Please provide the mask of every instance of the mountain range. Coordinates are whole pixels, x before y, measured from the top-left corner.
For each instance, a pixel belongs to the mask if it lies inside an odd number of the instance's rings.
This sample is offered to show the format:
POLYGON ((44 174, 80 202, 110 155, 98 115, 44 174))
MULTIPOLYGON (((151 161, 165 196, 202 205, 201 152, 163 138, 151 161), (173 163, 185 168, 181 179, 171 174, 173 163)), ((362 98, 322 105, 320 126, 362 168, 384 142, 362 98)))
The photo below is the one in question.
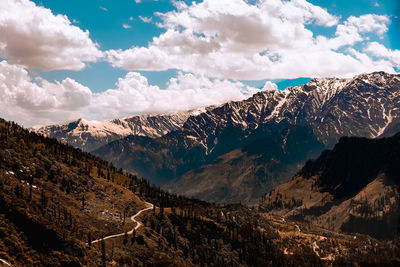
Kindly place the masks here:
MULTIPOLYGON (((257 204, 260 197, 278 185, 290 179, 301 167, 307 159, 317 157, 322 150, 332 147, 342 136, 354 136, 374 138, 388 136, 400 131, 400 112, 398 103, 400 103, 400 76, 381 72, 362 74, 349 79, 329 78, 313 79, 307 84, 282 90, 270 90, 262 91, 243 101, 231 102, 214 108, 210 108, 199 114, 192 114, 186 118, 182 126, 178 126, 160 137, 132 135, 118 138, 90 151, 118 166, 136 173, 172 192, 202 199, 213 202, 226 203, 240 202, 248 204, 257 204)), ((55 136, 51 129, 48 135, 63 139, 65 135, 55 136)), ((65 139, 69 143, 74 143, 65 139)))

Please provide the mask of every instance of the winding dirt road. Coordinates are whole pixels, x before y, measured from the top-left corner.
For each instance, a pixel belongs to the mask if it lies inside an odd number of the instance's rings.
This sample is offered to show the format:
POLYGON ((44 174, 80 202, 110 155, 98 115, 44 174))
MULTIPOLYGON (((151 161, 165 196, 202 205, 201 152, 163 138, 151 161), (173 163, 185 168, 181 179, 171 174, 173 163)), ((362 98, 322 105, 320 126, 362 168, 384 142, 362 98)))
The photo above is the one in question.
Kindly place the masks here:
POLYGON ((7 266, 12 266, 10 263, 5 260, 0 258, 0 265, 4 265, 3 264, 7 266))
MULTIPOLYGON (((138 229, 142 224, 142 223, 136 220, 136 217, 140 215, 143 212, 148 210, 153 209, 154 205, 148 202, 145 203, 150 206, 148 207, 143 209, 136 213, 135 215, 131 216, 131 220, 137 224, 133 229, 126 233, 129 235, 130 235, 134 232, 133 231, 138 229)), ((97 239, 92 241, 91 244, 92 244, 102 241, 100 240, 105 240, 117 237, 124 236, 125 234, 125 232, 117 234, 107 236, 103 238, 97 239)))

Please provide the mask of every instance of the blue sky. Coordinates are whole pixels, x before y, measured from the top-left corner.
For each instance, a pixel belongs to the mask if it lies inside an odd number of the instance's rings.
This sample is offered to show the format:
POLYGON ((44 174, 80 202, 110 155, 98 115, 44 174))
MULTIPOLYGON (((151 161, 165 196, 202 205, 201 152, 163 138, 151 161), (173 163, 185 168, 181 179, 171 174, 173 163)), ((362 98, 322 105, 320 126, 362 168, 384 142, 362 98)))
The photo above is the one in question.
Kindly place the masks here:
MULTIPOLYGON (((74 24, 83 29, 89 29, 91 38, 98 43, 102 49, 127 49, 134 45, 139 46, 144 46, 155 37, 165 31, 153 24, 143 22, 139 17, 154 17, 154 12, 166 12, 174 8, 170 1, 147 1, 145 0, 138 4, 133 0, 115 0, 111 1, 97 0, 69 0, 67 5, 62 1, 57 1, 48 0, 44 1, 33 1, 39 4, 49 8, 56 14, 66 14, 70 20, 77 20, 74 24), (126 29, 121 26, 125 24, 129 25, 133 28, 126 29)), ((60 80, 68 76, 88 85, 94 92, 103 91, 113 87, 118 78, 124 75, 126 71, 113 68, 107 63, 102 62, 89 65, 87 69, 79 72, 64 71, 46 72, 39 72, 43 78, 60 80)), ((149 78, 150 83, 162 86, 167 82, 172 75, 176 74, 175 70, 162 72, 143 73, 149 78)))
MULTIPOLYGON (((153 38, 166 31, 151 23, 145 23, 138 16, 151 17, 155 23, 161 21, 153 13, 158 12, 164 13, 176 9, 170 1, 162 0, 156 1, 144 0, 137 4, 134 0, 115 0, 111 1, 101 0, 70 0, 67 5, 64 1, 44 0, 34 0, 37 4, 49 8, 56 14, 66 14, 70 20, 76 20, 75 25, 90 31, 91 38, 98 43, 103 50, 114 49, 127 49, 133 46, 146 46, 153 38), (121 26, 125 23, 133 28, 126 29, 121 26)), ((355 1, 341 0, 337 1, 321 0, 308 1, 327 9, 330 13, 341 17, 342 21, 351 16, 357 16, 368 14, 390 15, 392 21, 387 34, 381 42, 391 49, 400 49, 400 19, 395 17, 399 12, 399 1, 387 0, 361 0, 355 1)), ((86 85, 96 92, 100 92, 113 87, 118 78, 124 75, 127 71, 111 67, 107 62, 90 64, 85 70, 78 72, 68 71, 38 72, 43 77, 50 80, 59 80, 65 77, 71 77, 86 85)), ((140 72, 149 79, 149 83, 164 87, 169 78, 176 75, 176 68, 167 71, 147 72, 140 72)), ((283 89, 288 86, 295 86, 310 81, 306 79, 276 80, 279 88, 283 89)), ((335 28, 326 29, 318 26, 310 29, 316 34, 323 34, 334 35, 335 28)), ((266 79, 253 81, 242 81, 251 85, 262 88, 266 79)), ((191 1, 184 1, 191 4, 191 1)))
POLYGON ((41 0, 2 0, 0 4, 0 80, 5 86, 0 92, 4 96, 0 115, 27 125, 56 123, 81 117, 96 120, 153 112, 172 112, 249 97, 260 89, 281 89, 306 83, 313 77, 351 77, 360 73, 376 71, 398 72, 400 64, 400 2, 391 0, 360 0, 356 1, 300 0, 253 1, 237 0, 173 1, 159 0, 73 0, 67 1, 41 0))

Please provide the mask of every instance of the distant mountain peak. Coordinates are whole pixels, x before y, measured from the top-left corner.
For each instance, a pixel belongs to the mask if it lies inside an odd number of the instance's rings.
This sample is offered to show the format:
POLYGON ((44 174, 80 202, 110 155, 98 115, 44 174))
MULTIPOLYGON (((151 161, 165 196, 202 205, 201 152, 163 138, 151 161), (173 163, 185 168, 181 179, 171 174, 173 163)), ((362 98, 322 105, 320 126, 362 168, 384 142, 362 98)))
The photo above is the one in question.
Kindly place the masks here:
POLYGON ((53 137, 58 139, 63 142, 68 143, 74 146, 85 150, 90 151, 110 142, 124 137, 129 135, 133 135, 153 137, 159 137, 180 128, 188 118, 193 115, 198 115, 206 111, 208 107, 201 108, 188 111, 165 114, 149 114, 130 116, 110 120, 98 121, 88 120, 81 118, 66 123, 40 127, 33 130, 37 132, 49 137, 53 137))

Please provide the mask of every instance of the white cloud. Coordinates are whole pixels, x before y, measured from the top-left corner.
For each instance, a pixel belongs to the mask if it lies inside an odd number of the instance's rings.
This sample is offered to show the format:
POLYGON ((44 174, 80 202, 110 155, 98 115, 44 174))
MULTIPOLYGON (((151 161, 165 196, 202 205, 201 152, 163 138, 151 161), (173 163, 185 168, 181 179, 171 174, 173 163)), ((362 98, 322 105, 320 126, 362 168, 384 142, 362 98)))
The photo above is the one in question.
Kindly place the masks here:
POLYGON ((51 83, 40 78, 35 81, 32 79, 26 69, 18 65, 12 65, 4 60, 0 62, 0 97, 0 111, 1 115, 8 119, 15 120, 26 125, 43 124, 75 118, 81 116, 81 109, 91 104, 92 92, 86 87, 69 78, 67 78, 60 82, 51 83))
POLYGON ((148 17, 140 16, 139 17, 142 21, 146 23, 150 23, 152 21, 152 17, 148 17))
POLYGON ((271 82, 272 81, 266 81, 266 82, 262 90, 277 90, 278 88, 276 84, 271 82))
POLYGON ((366 40, 366 36, 362 36, 367 33, 374 33, 381 37, 388 29, 387 25, 390 23, 390 19, 386 16, 380 15, 367 14, 359 17, 350 16, 343 24, 337 26, 336 32, 334 38, 329 39, 323 36, 319 36, 317 39, 320 45, 324 46, 330 49, 336 50, 344 46, 349 45, 353 45, 356 43, 366 40))
POLYGON ((361 33, 374 32, 380 35, 384 34, 388 30, 387 26, 390 22, 390 20, 388 16, 382 15, 366 14, 368 15, 363 15, 359 17, 350 16, 345 22, 345 26, 352 26, 356 27, 359 31, 361 33))
POLYGON ((125 29, 129 29, 132 27, 130 26, 132 25, 124 24, 121 26, 125 29))
POLYGON ((132 21, 135 19, 131 16, 130 18, 129 16, 129 20, 132 21))
POLYGON ((370 42, 366 48, 365 47, 364 51, 373 55, 373 56, 388 59, 393 64, 398 67, 400 67, 400 50, 392 50, 387 48, 381 44, 376 42, 370 42))
POLYGON ((0 57, 5 58, 10 62, 48 71, 64 69, 71 70, 79 70, 85 68, 85 62, 94 62, 100 57, 102 57, 102 52, 98 49, 98 45, 90 39, 88 31, 82 31, 79 27, 72 25, 68 18, 64 15, 54 15, 49 9, 35 5, 34 3, 27 0, 0 0, 0 57))
POLYGON ((362 61, 348 50, 338 50, 364 41, 369 38, 368 34, 375 34, 381 36, 388 30, 387 25, 391 22, 387 16, 367 15, 356 17, 351 16, 342 24, 338 24, 338 18, 330 14, 324 9, 313 5, 304 0, 283 1, 279 0, 269 1, 261 0, 254 4, 241 0, 205 0, 204 2, 187 4, 182 1, 173 2, 178 10, 163 14, 157 13, 163 22, 157 25, 167 31, 154 39, 147 47, 135 47, 125 50, 110 50, 105 52, 107 60, 115 67, 132 71, 139 70, 159 71, 173 68, 202 75, 224 79, 252 80, 305 77, 350 76, 363 72, 378 70, 393 72, 393 66, 382 61, 362 61), (308 23, 328 27, 337 25, 335 37, 315 36, 307 27, 308 23))
MULTIPOLYGON (((99 93, 92 93, 90 89, 67 77, 61 82, 50 82, 40 78, 32 79, 27 70, 22 66, 10 64, 3 59, 0 64, 0 114, 7 119, 14 120, 27 126, 57 123, 82 117, 93 120, 111 119, 135 114, 152 113, 167 113, 197 108, 204 106, 221 104, 233 100, 242 100, 261 90, 246 85, 240 82, 235 82, 227 80, 211 79, 203 76, 186 73, 178 73, 177 77, 171 78, 165 89, 150 85, 145 77, 136 72, 128 72, 125 77, 119 79, 115 88, 99 93)), ((264 90, 277 88, 275 84, 267 82, 264 90)))
POLYGON ((233 100, 242 100, 261 90, 247 86, 242 83, 216 79, 212 80, 203 76, 191 74, 178 73, 177 78, 171 78, 165 89, 149 85, 147 79, 136 72, 129 72, 125 77, 118 80, 117 87, 95 95, 93 103, 87 110, 87 118, 99 120, 127 116, 127 115, 149 113, 168 113, 172 112, 192 109, 204 106, 215 105, 221 104, 233 100))
POLYGON ((99 6, 100 9, 107 12, 108 10, 108 9, 102 6, 99 6))

